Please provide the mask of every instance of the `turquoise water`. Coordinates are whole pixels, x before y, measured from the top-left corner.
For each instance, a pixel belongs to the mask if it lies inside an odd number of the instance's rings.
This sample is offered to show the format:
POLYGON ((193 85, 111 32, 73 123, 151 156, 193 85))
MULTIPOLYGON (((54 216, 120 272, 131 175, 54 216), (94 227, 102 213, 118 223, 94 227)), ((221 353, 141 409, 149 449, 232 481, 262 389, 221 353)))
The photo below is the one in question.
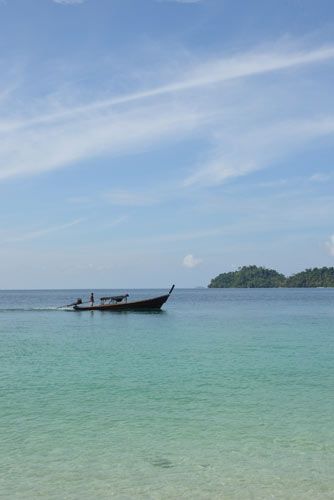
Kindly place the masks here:
MULTIPOLYGON (((12 500, 64 499, 73 500, 137 499, 284 500, 334 499, 334 358, 334 289, 218 290, 211 289, 185 290, 176 289, 160 313, 133 312, 111 313, 56 310, 52 307, 74 301, 80 296, 88 300, 90 291, 0 291, 0 447, 0 497, 12 500)), ((162 294, 165 290, 130 291, 132 299, 162 294)))

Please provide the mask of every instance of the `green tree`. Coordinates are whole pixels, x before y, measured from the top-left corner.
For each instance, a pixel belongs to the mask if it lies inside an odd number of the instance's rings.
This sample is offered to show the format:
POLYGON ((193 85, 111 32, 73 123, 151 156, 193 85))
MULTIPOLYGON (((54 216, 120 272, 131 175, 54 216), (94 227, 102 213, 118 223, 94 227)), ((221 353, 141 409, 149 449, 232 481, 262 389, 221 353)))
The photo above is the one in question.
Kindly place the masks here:
POLYGON ((325 267, 319 268, 307 269, 299 273, 295 274, 288 278, 286 282, 286 286, 295 288, 296 287, 300 288, 307 287, 334 287, 334 268, 332 267, 330 268, 325 267))
POLYGON ((286 279, 283 274, 279 274, 277 271, 253 265, 241 267, 236 272, 223 273, 210 281, 209 288, 271 288, 284 286, 285 280, 286 279))
POLYGON ((293 275, 287 278, 283 275, 274 270, 264 268, 253 265, 249 266, 245 266, 233 272, 223 273, 210 281, 209 288, 267 288, 286 287, 295 288, 318 287, 334 287, 334 267, 311 268, 293 275))

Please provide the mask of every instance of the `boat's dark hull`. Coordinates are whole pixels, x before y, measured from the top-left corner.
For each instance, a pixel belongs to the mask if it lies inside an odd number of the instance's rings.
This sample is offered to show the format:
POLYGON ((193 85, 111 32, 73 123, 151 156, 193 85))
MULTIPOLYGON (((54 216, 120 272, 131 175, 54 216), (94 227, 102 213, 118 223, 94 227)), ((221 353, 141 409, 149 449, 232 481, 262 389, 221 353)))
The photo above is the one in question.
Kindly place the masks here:
POLYGON ((165 295, 153 298, 130 302, 125 302, 109 304, 100 305, 92 306, 74 306, 74 311, 85 311, 89 310, 94 311, 94 310, 107 311, 112 311, 135 310, 143 310, 160 309, 167 300, 170 294, 165 295))

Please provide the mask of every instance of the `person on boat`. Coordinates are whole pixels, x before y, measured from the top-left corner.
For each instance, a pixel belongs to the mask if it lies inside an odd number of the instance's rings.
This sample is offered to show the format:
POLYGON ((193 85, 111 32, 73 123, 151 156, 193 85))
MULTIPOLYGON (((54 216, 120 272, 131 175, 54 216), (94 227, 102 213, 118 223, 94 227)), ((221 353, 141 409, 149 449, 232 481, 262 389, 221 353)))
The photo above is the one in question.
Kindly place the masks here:
POLYGON ((90 298, 90 302, 92 307, 94 306, 94 295, 92 291, 90 298))

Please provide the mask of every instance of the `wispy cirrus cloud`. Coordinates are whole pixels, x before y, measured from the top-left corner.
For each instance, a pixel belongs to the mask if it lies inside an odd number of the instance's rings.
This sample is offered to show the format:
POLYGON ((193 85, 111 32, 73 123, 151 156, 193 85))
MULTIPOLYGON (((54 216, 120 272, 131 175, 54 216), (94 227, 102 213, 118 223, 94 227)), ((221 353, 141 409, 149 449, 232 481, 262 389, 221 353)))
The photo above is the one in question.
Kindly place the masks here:
POLYGON ((53 0, 53 2, 61 4, 69 5, 72 4, 80 4, 84 3, 85 0, 53 0))
POLYGON ((22 242, 39 238, 44 236, 48 234, 58 232, 74 226, 82 222, 84 219, 78 219, 71 222, 61 225, 49 227, 38 231, 34 231, 14 236, 4 235, 1 237, 0 235, 0 243, 15 243, 22 242))
MULTIPOLYGON (((334 134, 334 115, 332 116, 318 117, 312 120, 308 119, 293 120, 274 124, 270 126, 254 128, 251 132, 243 131, 236 139, 228 140, 222 140, 216 139, 217 145, 211 160, 198 168, 183 181, 185 186, 197 185, 208 186, 218 185, 230 179, 246 175, 266 167, 275 159, 280 158, 295 149, 319 137, 334 134)), ((323 175, 314 174, 311 179, 319 181, 323 179, 323 175)))
POLYGON ((187 4, 196 3, 200 3, 203 1, 201 0, 157 0, 158 2, 163 3, 167 2, 182 3, 187 4))
POLYGON ((85 205, 92 203, 92 201, 91 197, 85 196, 75 196, 68 198, 68 200, 67 201, 72 204, 85 205))
POLYGON ((111 220, 107 225, 103 226, 107 229, 111 229, 119 226, 123 224, 129 220, 129 216, 127 215, 123 215, 111 220))
POLYGON ((129 247, 130 241, 132 246, 135 245, 144 245, 145 247, 149 244, 172 243, 189 241, 194 240, 198 240, 216 237, 223 233, 223 229, 219 227, 216 228, 204 229, 196 231, 191 231, 187 232, 185 231, 173 233, 157 234, 152 235, 138 238, 136 237, 130 237, 118 242, 125 246, 129 247))
POLYGON ((127 190, 116 189, 118 190, 112 190, 102 196, 109 204, 117 206, 128 206, 126 207, 150 206, 155 204, 159 202, 159 198, 155 196, 152 196, 152 194, 131 192, 132 191, 127 190))
POLYGON ((180 79, 157 87, 107 99, 97 100, 90 103, 77 106, 65 107, 56 112, 43 114, 19 121, 4 120, 0 125, 0 132, 9 132, 17 129, 77 118, 81 115, 93 112, 103 111, 116 106, 166 95, 189 91, 193 89, 204 87, 226 82, 230 80, 250 77, 300 66, 312 64, 334 59, 334 47, 331 46, 308 51, 289 51, 285 48, 284 50, 251 51, 243 54, 237 54, 233 57, 210 60, 204 63, 199 63, 189 68, 182 74, 180 79))
POLYGON ((112 154, 128 153, 130 148, 133 151, 139 151, 145 146, 169 139, 188 134, 201 122, 201 113, 187 109, 177 109, 174 113, 166 107, 153 106, 142 109, 137 109, 105 116, 98 114, 83 117, 79 120, 66 120, 49 127, 34 127, 11 134, 7 134, 0 146, 0 180, 15 176, 40 173, 57 168, 66 166, 78 161, 107 153, 112 154), (16 144, 20 144, 19 150, 16 144))
MULTIPOLYGON (((272 73, 278 74, 293 69, 290 83, 296 81, 296 88, 300 84, 295 72, 299 69, 334 60, 334 45, 309 50, 277 45, 273 47, 195 63, 183 70, 170 81, 165 81, 153 88, 144 88, 122 95, 113 95, 106 99, 96 99, 88 103, 77 102, 72 106, 60 105, 58 96, 56 106, 49 98, 38 104, 46 109, 46 113, 32 114, 28 106, 17 107, 18 100, 7 98, 0 108, 2 115, 0 122, 0 180, 22 175, 35 174, 62 167, 103 154, 113 155, 138 151, 156 146, 165 142, 174 142, 199 134, 210 141, 211 147, 199 165, 192 167, 182 186, 203 185, 215 185, 234 177, 245 175, 264 167, 277 155, 303 144, 303 135, 309 140, 331 133, 333 128, 333 118, 326 107, 327 116, 319 116, 319 106, 310 106, 308 118, 304 110, 301 116, 293 119, 289 116, 292 112, 286 103, 297 106, 300 96, 285 94, 271 86, 263 85, 261 79, 272 73), (287 119, 277 122, 277 109, 286 106, 287 119), (233 87, 229 85, 230 80, 235 80, 233 87), (267 96, 268 107, 263 96, 267 96)), ((114 193, 109 202, 120 204, 143 203, 126 193, 114 193)))
POLYGON ((199 231, 167 234, 157 235, 149 239, 150 241, 161 242, 168 242, 185 241, 189 240, 207 238, 216 236, 222 233, 222 228, 214 228, 212 229, 207 229, 199 231))
POLYGON ((316 182, 320 183, 325 182, 329 180, 330 180, 330 176, 327 174, 319 172, 320 173, 316 173, 311 176, 310 179, 312 182, 316 182))

